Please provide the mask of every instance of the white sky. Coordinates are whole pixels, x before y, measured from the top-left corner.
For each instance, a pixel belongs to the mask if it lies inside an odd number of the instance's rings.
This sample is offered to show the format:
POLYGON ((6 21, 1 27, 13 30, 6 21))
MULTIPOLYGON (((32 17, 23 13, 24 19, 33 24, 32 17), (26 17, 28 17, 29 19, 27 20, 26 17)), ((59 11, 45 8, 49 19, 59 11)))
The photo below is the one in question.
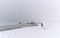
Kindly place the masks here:
POLYGON ((24 23, 32 20, 36 22, 37 22, 44 21, 42 22, 54 21, 55 22, 56 21, 60 21, 60 0, 0 0, 0 22, 20 22, 18 21, 24 22, 24 23))

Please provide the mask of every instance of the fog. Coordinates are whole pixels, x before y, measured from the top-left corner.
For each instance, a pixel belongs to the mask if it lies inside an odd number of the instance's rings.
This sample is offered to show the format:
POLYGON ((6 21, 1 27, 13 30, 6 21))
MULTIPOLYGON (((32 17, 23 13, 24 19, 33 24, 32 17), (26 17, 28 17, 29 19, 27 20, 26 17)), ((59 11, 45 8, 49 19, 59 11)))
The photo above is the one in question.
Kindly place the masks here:
POLYGON ((42 22, 40 21, 45 22, 60 22, 60 0, 0 0, 0 23, 9 23, 7 22, 12 23, 23 22, 24 23, 32 21, 38 22, 42 22))

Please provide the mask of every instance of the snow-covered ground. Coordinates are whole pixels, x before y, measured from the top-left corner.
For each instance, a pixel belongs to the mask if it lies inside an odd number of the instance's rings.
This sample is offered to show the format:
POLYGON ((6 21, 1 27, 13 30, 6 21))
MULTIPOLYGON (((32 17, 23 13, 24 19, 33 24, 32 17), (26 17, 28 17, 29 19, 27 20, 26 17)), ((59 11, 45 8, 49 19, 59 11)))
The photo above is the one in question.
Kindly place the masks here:
POLYGON ((44 30, 40 25, 38 26, 30 27, 26 27, 17 29, 5 31, 1 31, 0 34, 0 38, 60 38, 60 23, 46 23, 48 24, 43 26, 46 28, 48 28, 44 30))

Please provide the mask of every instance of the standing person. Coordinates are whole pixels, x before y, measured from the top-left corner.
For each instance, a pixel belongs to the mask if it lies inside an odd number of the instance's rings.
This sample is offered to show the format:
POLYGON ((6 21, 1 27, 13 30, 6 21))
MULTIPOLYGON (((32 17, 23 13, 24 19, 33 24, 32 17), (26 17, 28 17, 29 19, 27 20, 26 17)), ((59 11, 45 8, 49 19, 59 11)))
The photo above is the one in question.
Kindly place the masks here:
POLYGON ((43 27, 43 23, 41 23, 41 27, 43 27))
POLYGON ((45 31, 47 28, 43 28, 44 27, 42 22, 41 25, 41 26, 45 31))

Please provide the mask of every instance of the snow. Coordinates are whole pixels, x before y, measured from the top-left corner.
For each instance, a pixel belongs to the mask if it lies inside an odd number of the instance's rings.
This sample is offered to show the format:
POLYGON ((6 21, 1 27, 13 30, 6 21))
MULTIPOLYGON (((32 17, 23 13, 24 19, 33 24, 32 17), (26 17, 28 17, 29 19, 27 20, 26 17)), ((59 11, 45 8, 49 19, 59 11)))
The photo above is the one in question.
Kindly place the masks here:
POLYGON ((24 28, 14 29, 14 30, 2 31, 0 32, 0 38, 60 38, 60 23, 48 23, 47 25, 44 25, 44 28, 47 28, 47 29, 43 29, 39 24, 38 26, 34 26, 34 27, 24 27, 24 28), (46 26, 46 27, 45 27, 46 26))

